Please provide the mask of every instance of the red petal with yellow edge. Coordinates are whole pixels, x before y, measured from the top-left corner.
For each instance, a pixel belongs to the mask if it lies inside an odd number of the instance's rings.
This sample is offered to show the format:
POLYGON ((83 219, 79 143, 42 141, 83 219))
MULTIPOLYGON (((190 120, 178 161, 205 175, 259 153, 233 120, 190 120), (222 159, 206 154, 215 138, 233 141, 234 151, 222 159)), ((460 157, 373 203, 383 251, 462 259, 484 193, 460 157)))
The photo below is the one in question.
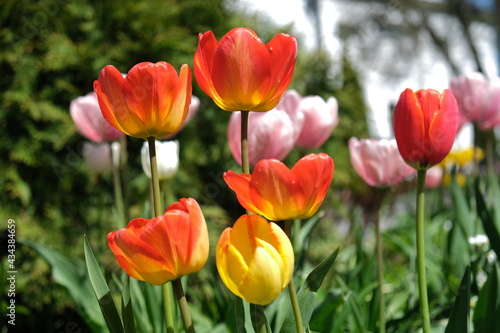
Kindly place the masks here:
POLYGON ((254 169, 251 180, 249 192, 251 200, 257 208, 260 214, 271 220, 285 220, 297 216, 304 206, 306 198, 305 198, 301 182, 297 176, 281 162, 275 159, 266 159, 258 162, 254 169))
POLYGON ((141 63, 134 66, 128 73, 125 79, 131 88, 127 101, 130 106, 143 121, 149 133, 149 137, 161 127, 163 120, 168 114, 176 86, 177 76, 175 69, 170 65, 164 62, 154 63, 141 63))
POLYGON ((262 99, 270 89, 271 79, 270 57, 269 50, 252 30, 245 28, 235 28, 226 34, 221 40, 213 58, 212 81, 214 86, 220 97, 228 107, 234 110, 253 110, 255 105, 261 103, 262 99))
POLYGON ((121 74, 115 67, 108 65, 101 70, 98 81, 94 81, 94 89, 98 97, 99 106, 104 117, 111 125, 125 133, 132 136, 141 135, 144 131, 144 124, 141 118, 129 109, 127 102, 127 97, 130 93, 130 88, 121 74))
POLYGON ((308 200, 303 208, 303 214, 300 218, 304 219, 312 216, 318 209, 323 201, 332 180, 334 172, 334 163, 332 158, 326 154, 322 153, 318 154, 310 154, 300 159, 291 170, 300 180, 305 198, 308 200))
POLYGON ((250 185, 251 175, 247 174, 238 174, 230 170, 223 174, 223 177, 228 186, 236 193, 238 200, 243 207, 248 210, 260 214, 261 212, 255 205, 250 195, 250 185))
POLYGON ((134 232, 130 232, 127 228, 118 230, 113 234, 108 235, 108 244, 118 259, 121 255, 132 268, 121 266, 131 276, 139 275, 139 279, 155 285, 162 284, 174 278, 176 274, 171 270, 173 268, 157 250, 154 245, 146 242, 144 238, 144 232, 148 233, 148 229, 150 229, 152 224, 149 220, 143 219, 135 219, 130 222, 128 227, 134 232), (113 240, 110 242, 110 237, 113 240), (136 233, 139 229, 141 231, 136 233))
POLYGON ((169 116, 163 120, 164 126, 170 133, 169 134, 173 133, 180 129, 188 114, 192 96, 192 75, 191 70, 188 65, 182 65, 180 71, 178 79, 176 74, 176 90, 173 92, 174 96, 172 100, 171 108, 169 116))
POLYGON ((198 39, 198 47, 195 53, 193 63, 194 61, 194 71, 195 77, 201 89, 212 98, 220 99, 213 85, 212 78, 213 62, 213 58, 218 45, 218 43, 212 31, 209 31, 204 34, 200 33, 198 39))
MULTIPOLYGON (((295 67, 298 45, 295 37, 282 33, 277 35, 266 45, 270 51, 271 69, 272 73, 271 78, 271 82, 276 82, 276 85, 272 87, 265 98, 268 102, 266 104, 267 111, 274 108, 279 102, 284 94, 292 79, 295 67)), ((262 110, 254 110, 258 112, 262 110)))
POLYGON ((179 275, 185 275, 198 270, 207 262, 209 247, 207 226, 204 217, 198 204, 195 199, 189 198, 187 199, 182 199, 178 202, 173 204, 168 208, 166 213, 169 229, 175 235, 177 256, 179 257, 178 268, 179 275))

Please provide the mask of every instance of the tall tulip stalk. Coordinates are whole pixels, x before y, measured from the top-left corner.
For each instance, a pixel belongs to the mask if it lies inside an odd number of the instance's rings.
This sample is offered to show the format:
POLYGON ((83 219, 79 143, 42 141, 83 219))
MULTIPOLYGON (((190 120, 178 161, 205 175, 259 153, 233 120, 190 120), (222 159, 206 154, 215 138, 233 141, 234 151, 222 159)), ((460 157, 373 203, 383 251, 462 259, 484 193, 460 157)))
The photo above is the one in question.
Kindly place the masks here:
MULTIPOLYGON (((114 66, 106 66, 101 72, 98 80, 93 84, 103 116, 112 126, 130 136, 146 139, 148 143, 151 171, 151 181, 153 192, 153 199, 154 215, 158 217, 162 214, 155 138, 162 138, 177 132, 183 124, 187 116, 192 96, 191 71, 187 65, 182 66, 179 75, 171 65, 165 62, 156 63, 140 63, 134 66, 125 77, 114 66)), ((180 280, 180 274, 172 280, 185 329, 189 332, 194 332, 194 328, 180 280)), ((164 306, 167 332, 174 332, 172 309, 168 306, 171 304, 168 280, 162 283, 164 298, 164 306)), ((206 240, 208 256, 208 235, 206 240)))
MULTIPOLYGON (((381 197, 379 202, 381 207, 384 202, 389 187, 394 186, 403 181, 407 177, 415 173, 414 169, 408 166, 402 158, 398 151, 397 145, 395 140, 380 139, 367 139, 359 140, 353 137, 348 141, 351 163, 356 171, 360 176, 368 185, 376 187, 380 190, 381 197)), ((379 333, 385 333, 385 303, 383 289, 384 282, 383 259, 383 248, 380 222, 381 208, 380 206, 377 212, 375 223, 376 237, 376 253, 378 270, 377 279, 378 277, 379 325, 379 333)))
MULTIPOLYGON (((231 30, 218 41, 211 31, 199 34, 198 47, 194 56, 194 73, 197 81, 202 90, 222 109, 226 111, 241 111, 241 132, 240 145, 242 170, 244 174, 250 174, 248 147, 248 120, 250 111, 261 112, 272 110, 281 100, 292 79, 296 61, 297 51, 297 42, 295 37, 283 33, 277 34, 269 43, 264 44, 254 31, 247 28, 239 27, 231 30)), ((258 332, 265 331, 265 320, 257 318, 253 321, 258 332)), ((262 311, 258 309, 254 313, 261 313, 262 311)), ((241 301, 237 297, 237 302, 241 301)))
POLYGON ((430 320, 427 290, 425 264, 424 203, 424 189, 427 169, 441 162, 451 150, 457 132, 458 112, 457 103, 451 91, 446 89, 443 93, 431 89, 414 91, 407 89, 401 93, 394 111, 393 122, 395 136, 399 151, 406 163, 417 170, 417 198, 416 231, 417 253, 417 269, 421 311, 424 333, 430 333, 430 320))

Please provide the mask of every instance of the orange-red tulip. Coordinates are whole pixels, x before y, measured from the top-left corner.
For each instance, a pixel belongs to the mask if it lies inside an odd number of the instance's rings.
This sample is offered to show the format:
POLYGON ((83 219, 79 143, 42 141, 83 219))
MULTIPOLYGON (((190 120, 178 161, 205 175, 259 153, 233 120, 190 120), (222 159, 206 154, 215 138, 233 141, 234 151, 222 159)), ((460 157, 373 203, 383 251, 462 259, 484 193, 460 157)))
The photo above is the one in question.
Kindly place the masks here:
POLYGON ((151 219, 138 218, 131 221, 126 228, 108 234, 107 239, 109 245, 121 267, 125 270, 127 274, 136 279, 145 281, 154 285, 160 285, 183 276, 200 270, 207 261, 209 248, 209 241, 206 223, 198 203, 192 197, 173 204, 166 210, 165 214, 151 219))
POLYGON ((220 238, 217 246, 216 255, 217 269, 225 285, 236 295, 253 304, 266 305, 275 300, 288 284, 292 276, 294 265, 294 255, 293 248, 288 237, 280 227, 273 223, 269 223, 263 218, 256 215, 244 215, 235 222, 234 227, 225 229, 220 238))
POLYGON ((113 126, 128 135, 145 139, 149 137, 161 138, 178 131, 187 115, 192 93, 191 70, 186 64, 182 66, 179 75, 171 65, 165 62, 151 63, 144 62, 134 66, 125 77, 114 67, 109 65, 102 69, 98 80, 94 82, 94 89, 97 94, 100 107, 104 118, 113 126))
POLYGON ((199 35, 198 48, 194 56, 194 71, 196 79, 202 90, 213 99, 218 106, 227 111, 268 111, 274 108, 282 98, 292 78, 295 66, 297 51, 297 42, 295 37, 281 33, 275 36, 268 44, 264 44, 253 30, 246 28, 235 28, 230 31, 218 42, 211 31, 199 35))
POLYGON ((406 163, 418 170, 427 169, 441 162, 451 149, 456 135, 458 118, 458 108, 456 100, 450 90, 446 89, 442 94, 435 90, 430 89, 414 92, 410 89, 406 89, 401 95, 395 108, 393 122, 395 136, 400 153, 406 163))
POLYGON ((281 162, 275 159, 268 159, 260 160, 256 165, 252 174, 240 174, 230 171, 225 172, 223 177, 230 188, 235 191, 239 202, 246 209, 273 221, 296 219, 305 219, 314 215, 323 201, 332 179, 334 170, 334 163, 331 157, 323 153, 318 154, 310 154, 299 160, 291 170, 281 162))

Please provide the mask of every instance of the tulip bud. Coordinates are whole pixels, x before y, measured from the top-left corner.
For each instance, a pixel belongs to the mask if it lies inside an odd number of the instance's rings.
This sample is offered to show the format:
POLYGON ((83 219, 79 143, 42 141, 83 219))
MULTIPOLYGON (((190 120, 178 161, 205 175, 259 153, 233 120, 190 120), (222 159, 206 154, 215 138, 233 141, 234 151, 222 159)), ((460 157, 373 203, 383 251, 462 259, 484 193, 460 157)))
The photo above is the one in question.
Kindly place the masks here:
POLYGON ((395 137, 401 154, 406 163, 418 170, 423 170, 428 168, 441 162, 451 149, 457 132, 457 119, 458 107, 455 99, 450 90, 446 89, 442 94, 435 90, 430 89, 414 92, 410 89, 406 89, 401 95, 395 108, 393 121, 395 137))
POLYGON ((371 186, 393 186, 398 184, 405 178, 415 173, 414 169, 408 166, 402 158, 397 147, 396 140, 379 139, 369 139, 359 140, 353 137, 349 141, 349 147, 351 162, 354 168, 367 184, 371 186))
POLYGON ((289 283, 293 273, 294 263, 294 254, 292 246, 288 237, 279 226, 273 223, 269 223, 263 218, 256 215, 244 215, 237 220, 232 228, 225 229, 219 240, 216 251, 217 268, 222 280, 231 292, 251 303, 261 305, 266 305, 274 301, 289 283))
POLYGON ((133 220, 124 228, 108 234, 107 241, 119 264, 127 274, 136 279, 144 281, 154 285, 160 285, 188 274, 196 272, 202 268, 208 259, 209 241, 207 226, 202 212, 196 200, 188 198, 170 205, 165 214, 151 219, 138 218, 133 220))

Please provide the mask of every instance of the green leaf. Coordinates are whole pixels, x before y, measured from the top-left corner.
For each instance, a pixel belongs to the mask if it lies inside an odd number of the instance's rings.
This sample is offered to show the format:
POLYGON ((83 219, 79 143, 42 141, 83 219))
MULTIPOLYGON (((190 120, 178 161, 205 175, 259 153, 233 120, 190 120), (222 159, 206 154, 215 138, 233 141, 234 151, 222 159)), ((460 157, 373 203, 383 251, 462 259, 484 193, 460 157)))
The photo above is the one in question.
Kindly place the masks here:
POLYGON ((475 333, 486 333, 497 332, 500 327, 499 291, 498 270, 497 265, 495 265, 492 271, 478 296, 478 299, 476 307, 474 311, 474 316, 473 320, 475 333))
POLYGON ((108 286, 101 272, 86 236, 84 236, 84 247, 85 259, 90 280, 103 314, 106 320, 106 323, 110 332, 115 333, 123 333, 124 331, 122 322, 113 300, 108 286))
POLYGON ((470 300, 471 288, 471 271, 469 265, 465 272, 458 290, 449 320, 448 324, 446 328, 445 333, 468 333, 469 331, 470 300))
POLYGON ((53 279, 59 284, 67 289, 70 296, 77 306, 82 317, 93 332, 104 332, 106 324, 102 315, 98 308, 98 303, 95 298, 87 296, 92 293, 92 288, 86 270, 84 262, 75 258, 69 258, 63 255, 59 252, 43 245, 26 239, 18 239, 19 243, 30 247, 39 253, 42 258, 50 265, 53 279))
POLYGON ((456 219, 464 236, 466 240, 472 235, 473 218, 472 213, 470 207, 462 190, 459 186, 456 181, 455 176, 452 176, 450 187, 450 190, 456 212, 456 219))
MULTIPOLYGON (((305 327, 307 327, 312 315, 314 309, 318 291, 324 279, 336 260, 339 251, 339 247, 313 269, 306 279, 298 293, 297 296, 300 308, 302 320, 305 327)), ((292 309, 291 308, 281 328, 280 332, 284 333, 295 331, 295 321, 292 309)))
POLYGON ((500 235, 496 227, 491 214, 487 206, 479 187, 479 183, 480 182, 476 181, 475 186, 476 197, 477 211, 481 221, 486 234, 490 242, 491 247, 495 251, 496 255, 500 258, 500 235))
POLYGON ((122 282, 122 314, 124 329, 125 333, 136 333, 135 327, 133 309, 130 294, 130 277, 123 271, 122 282))

